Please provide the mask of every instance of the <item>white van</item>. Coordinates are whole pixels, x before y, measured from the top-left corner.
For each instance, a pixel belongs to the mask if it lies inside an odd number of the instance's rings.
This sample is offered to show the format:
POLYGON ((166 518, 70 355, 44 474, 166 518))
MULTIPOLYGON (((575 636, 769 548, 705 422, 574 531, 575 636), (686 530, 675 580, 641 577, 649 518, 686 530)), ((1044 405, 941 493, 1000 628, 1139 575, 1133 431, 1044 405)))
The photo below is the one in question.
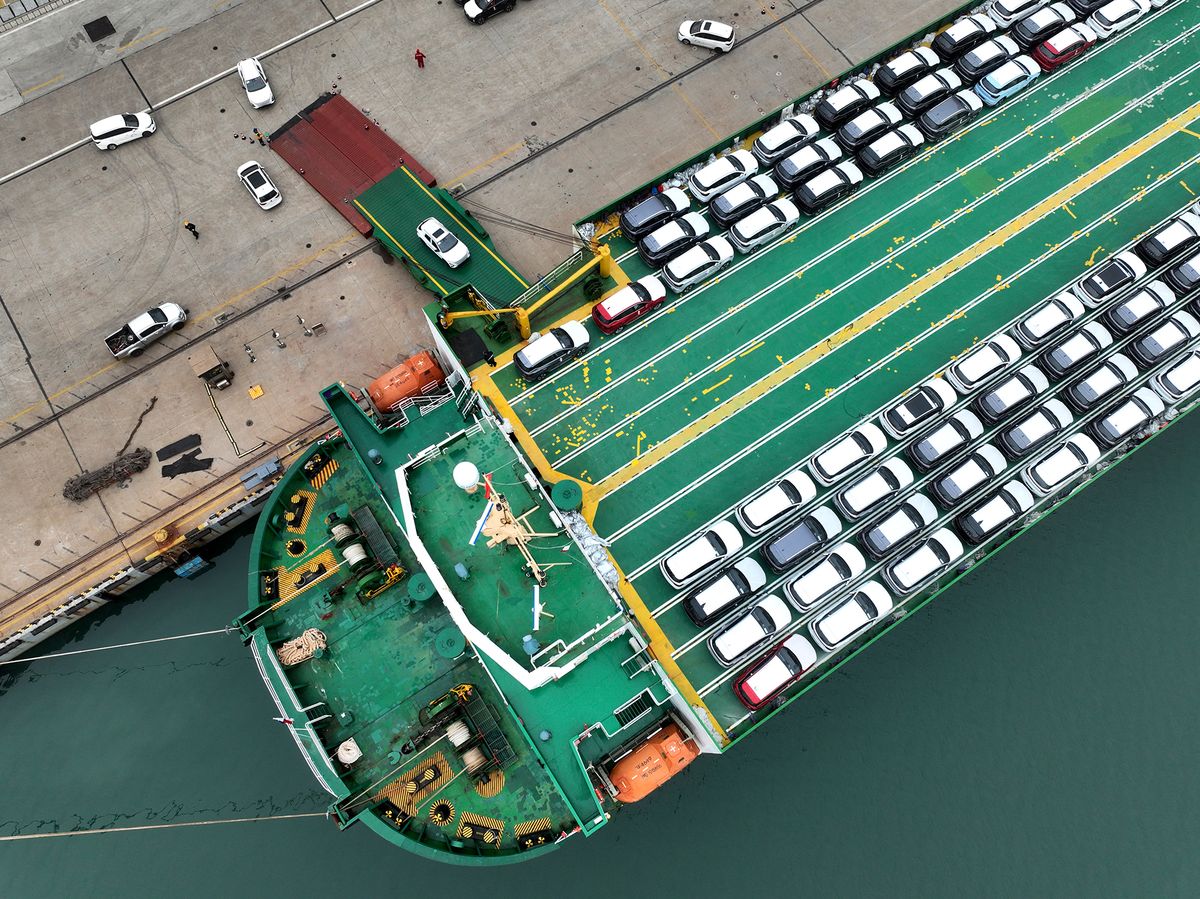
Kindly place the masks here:
POLYGON ((118 146, 156 132, 156 125, 153 119, 148 113, 141 112, 130 114, 111 115, 90 125, 90 133, 93 143, 102 150, 111 150, 118 146))

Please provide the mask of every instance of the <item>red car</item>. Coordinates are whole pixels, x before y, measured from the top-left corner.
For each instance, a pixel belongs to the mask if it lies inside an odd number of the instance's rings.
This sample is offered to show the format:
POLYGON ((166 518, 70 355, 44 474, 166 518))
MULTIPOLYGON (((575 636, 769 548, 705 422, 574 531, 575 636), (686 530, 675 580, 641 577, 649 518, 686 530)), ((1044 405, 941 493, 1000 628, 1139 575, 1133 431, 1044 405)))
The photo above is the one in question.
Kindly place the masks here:
POLYGON ((648 275, 630 283, 593 307, 592 317, 599 330, 606 334, 611 334, 657 308, 666 301, 666 288, 655 275, 648 275))
POLYGON ((733 690, 744 706, 751 710, 760 709, 810 670, 817 661, 817 653, 811 644, 803 635, 794 634, 777 646, 770 653, 742 672, 733 683, 733 690))
POLYGON ((1032 52, 1033 57, 1043 71, 1049 72, 1077 58, 1097 42, 1098 35, 1086 24, 1073 24, 1037 46, 1032 52))

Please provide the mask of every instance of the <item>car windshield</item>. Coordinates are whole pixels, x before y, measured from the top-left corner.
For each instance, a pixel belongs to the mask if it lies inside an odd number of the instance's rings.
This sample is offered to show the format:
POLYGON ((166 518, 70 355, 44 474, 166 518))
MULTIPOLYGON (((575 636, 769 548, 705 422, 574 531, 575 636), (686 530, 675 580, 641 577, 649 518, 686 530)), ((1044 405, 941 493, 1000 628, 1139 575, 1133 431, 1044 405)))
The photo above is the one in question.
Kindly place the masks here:
POLYGON ((165 324, 168 319, 166 314, 161 309, 156 307, 147 311, 148 315, 155 324, 165 324))
POLYGON ((459 242, 452 234, 445 232, 441 237, 437 239, 437 244, 440 251, 446 252, 454 248, 459 242))
POLYGON ((710 23, 706 21, 696 21, 698 22, 693 22, 689 30, 692 35, 697 35, 709 29, 708 27, 710 23))
POLYGON ((262 195, 262 201, 268 201, 275 198, 279 194, 274 190, 270 190, 262 195))
POLYGON ((266 184, 266 179, 262 171, 256 169, 247 173, 246 178, 247 182, 253 187, 257 188, 266 184))
POLYGON ((261 90, 267 86, 266 81, 261 77, 255 76, 248 79, 245 84, 247 90, 252 92, 261 90))
POLYGON ((136 115, 128 114, 124 114, 122 117, 125 125, 130 128, 138 127, 139 121, 136 115))

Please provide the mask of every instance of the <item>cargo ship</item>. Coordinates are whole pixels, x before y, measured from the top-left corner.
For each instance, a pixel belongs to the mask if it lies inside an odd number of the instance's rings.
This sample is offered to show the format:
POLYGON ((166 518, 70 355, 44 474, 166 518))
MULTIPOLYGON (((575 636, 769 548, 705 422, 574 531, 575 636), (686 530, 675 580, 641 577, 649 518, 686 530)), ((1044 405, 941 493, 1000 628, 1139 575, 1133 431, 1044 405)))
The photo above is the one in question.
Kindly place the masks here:
POLYGON ((498 254, 484 230, 452 196, 398 170, 354 200, 378 240, 436 296, 425 310, 428 349, 367 385, 331 384, 320 396, 337 427, 291 467, 264 506, 252 546, 248 610, 236 621, 291 738, 331 800, 328 816, 342 829, 357 823, 417 855, 480 866, 531 859, 606 825, 623 806, 680 786, 675 776, 724 753, 926 603, 1195 407, 1200 389, 1200 211, 1186 177, 1199 157, 1200 104, 1195 101, 1200 9, 1163 3, 1066 60, 1050 59, 1003 98, 994 78, 953 127, 914 117, 920 146, 867 173, 846 158, 835 175, 796 175, 818 140, 849 153, 842 125, 903 90, 908 64, 881 69, 918 47, 912 66, 958 51, 971 28, 990 32, 966 9, 575 223, 579 251, 533 284, 498 254), (687 213, 711 233, 663 264, 639 236, 687 213), (407 237, 431 214, 470 249, 454 269, 407 237), (726 240, 713 183, 781 217, 734 220, 726 240), (777 147, 794 140, 782 171, 777 147), (790 171, 795 195, 778 188, 790 171))

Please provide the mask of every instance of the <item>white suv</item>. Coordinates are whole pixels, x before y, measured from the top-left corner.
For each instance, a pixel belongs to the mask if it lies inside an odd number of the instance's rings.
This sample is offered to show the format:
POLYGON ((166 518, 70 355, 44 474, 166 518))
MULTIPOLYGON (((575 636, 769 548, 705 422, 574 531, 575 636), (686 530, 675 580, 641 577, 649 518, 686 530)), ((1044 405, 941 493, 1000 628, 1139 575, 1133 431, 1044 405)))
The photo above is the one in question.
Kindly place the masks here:
POLYGON ((118 146, 156 132, 156 125, 153 119, 147 112, 115 115, 104 118, 90 126, 91 139, 98 148, 105 150, 111 150, 118 146))

